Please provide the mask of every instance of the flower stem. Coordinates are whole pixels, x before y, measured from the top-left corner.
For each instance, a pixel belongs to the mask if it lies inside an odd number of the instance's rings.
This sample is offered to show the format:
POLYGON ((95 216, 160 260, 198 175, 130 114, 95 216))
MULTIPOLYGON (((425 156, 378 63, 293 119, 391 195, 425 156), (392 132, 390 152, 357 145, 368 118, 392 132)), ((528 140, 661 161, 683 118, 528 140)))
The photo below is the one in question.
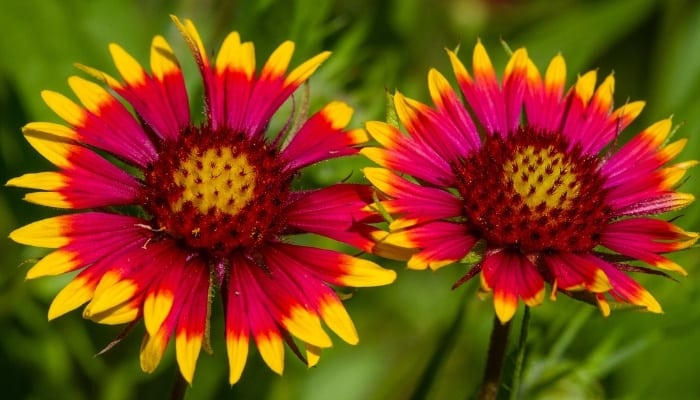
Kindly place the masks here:
POLYGON ((508 339, 510 328, 510 321, 503 323, 499 320, 497 316, 494 316, 493 326, 490 338, 487 361, 481 386, 477 398, 480 400, 496 400, 500 387, 501 375, 503 368, 508 339))
POLYGON ((511 400, 517 400, 520 389, 525 354, 525 350, 527 339, 530 315, 530 308, 526 305, 521 324, 520 336, 518 342, 518 350, 516 358, 515 367, 513 373, 510 397, 511 400))
POLYGON ((182 375, 178 368, 176 368, 175 375, 175 379, 172 387, 171 394, 171 400, 184 400, 185 396, 188 386, 187 382, 182 375))

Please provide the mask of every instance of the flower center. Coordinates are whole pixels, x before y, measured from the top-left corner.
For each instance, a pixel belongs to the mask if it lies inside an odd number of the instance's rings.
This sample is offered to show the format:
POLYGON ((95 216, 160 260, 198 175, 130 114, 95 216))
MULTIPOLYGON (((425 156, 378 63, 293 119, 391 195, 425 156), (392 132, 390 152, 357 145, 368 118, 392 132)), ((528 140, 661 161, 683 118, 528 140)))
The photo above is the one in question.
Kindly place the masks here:
POLYGON ((602 178, 598 172, 598 157, 582 154, 579 148, 570 149, 563 135, 539 132, 525 126, 506 139, 496 135, 487 137, 479 151, 454 167, 457 178, 457 188, 464 202, 464 210, 469 224, 492 245, 516 248, 525 253, 553 250, 576 252, 589 251, 599 243, 601 230, 610 219, 612 212, 607 202, 602 178))
POLYGON ((206 214, 212 211, 231 215, 235 215, 250 202, 253 196, 256 182, 256 172, 249 162, 245 154, 234 155, 230 148, 211 148, 204 150, 196 147, 181 161, 180 168, 173 173, 173 183, 184 189, 180 197, 170 204, 172 212, 181 212, 185 204, 189 203, 202 214, 206 214))
POLYGON ((185 243, 188 247, 205 251, 217 256, 223 256, 239 250, 253 249, 265 241, 280 233, 286 227, 280 211, 288 201, 293 174, 287 173, 276 149, 260 139, 252 139, 244 134, 226 130, 213 130, 205 128, 188 128, 177 142, 163 144, 160 157, 145 173, 144 205, 153 218, 154 229, 159 229, 185 243))

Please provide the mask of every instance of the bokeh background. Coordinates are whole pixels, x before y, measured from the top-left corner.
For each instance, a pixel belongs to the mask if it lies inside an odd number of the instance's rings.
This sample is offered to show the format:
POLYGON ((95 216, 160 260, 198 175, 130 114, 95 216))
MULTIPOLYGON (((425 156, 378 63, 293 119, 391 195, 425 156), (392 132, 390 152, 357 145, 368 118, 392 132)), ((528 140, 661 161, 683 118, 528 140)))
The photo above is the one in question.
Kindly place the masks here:
MULTIPOLYGON (((153 0, 3 0, 0 11, 0 183, 20 174, 52 168, 32 151, 19 132, 22 125, 35 120, 59 121, 40 100, 42 88, 70 94, 65 78, 80 73, 73 66, 74 61, 115 73, 106 47, 116 41, 147 66, 151 36, 165 34, 180 56, 192 93, 201 93, 193 62, 168 14, 194 19, 209 51, 214 52, 227 32, 238 29, 245 40, 254 40, 260 63, 283 39, 297 42, 296 63, 326 49, 335 52, 311 80, 312 110, 332 99, 343 99, 357 109, 352 124, 385 117, 385 91, 398 89, 410 96, 427 102, 426 72, 433 66, 452 77, 444 48, 462 47, 460 55, 468 66, 474 41, 481 37, 500 72, 507 58, 501 38, 512 48, 524 46, 541 69, 559 51, 566 57, 570 84, 578 73, 597 68, 600 80, 610 72, 616 74, 616 103, 645 98, 648 102, 644 113, 626 133, 627 137, 653 122, 673 114, 680 135, 691 139, 681 159, 700 158, 700 3, 693 0, 558 0, 392 0, 295 1, 153 0)), ((465 271, 463 266, 451 266, 434 273, 409 271, 399 264, 386 263, 400 273, 394 286, 358 290, 346 303, 360 333, 360 345, 350 346, 337 339, 316 368, 309 370, 288 351, 284 377, 270 372, 253 349, 240 384, 228 386, 221 309, 215 305, 212 328, 213 354, 201 354, 194 382, 186 395, 191 399, 411 399, 465 399, 472 395, 481 378, 493 312, 490 299, 482 302, 476 295, 477 279, 453 291, 449 288, 465 271)), ((605 319, 592 307, 562 296, 533 310, 528 342, 522 398, 533 399, 687 399, 700 398, 700 251, 694 249, 672 256, 691 273, 677 281, 649 276, 637 277, 663 305, 665 313, 659 316, 621 309, 605 319)), ((123 328, 97 325, 82 319, 80 310, 47 323, 46 315, 51 299, 70 278, 57 277, 25 282, 24 273, 45 250, 22 247, 5 238, 11 230, 36 219, 60 213, 22 202, 23 190, 5 187, 0 190, 0 397, 11 399, 106 399, 167 398, 176 372, 172 345, 158 369, 150 376, 139 371, 138 353, 143 327, 139 326, 120 345, 105 354, 96 356, 123 328)), ((345 179, 351 171, 368 163, 355 159, 313 167, 304 178, 306 185, 322 185, 345 179)), ((700 203, 679 213, 678 224, 689 230, 699 230, 700 203)), ((699 170, 691 172, 681 190, 700 194, 699 170)), ((512 345, 515 341, 522 308, 516 317, 512 345)), ((349 179, 360 180, 361 175, 354 171, 349 179)))

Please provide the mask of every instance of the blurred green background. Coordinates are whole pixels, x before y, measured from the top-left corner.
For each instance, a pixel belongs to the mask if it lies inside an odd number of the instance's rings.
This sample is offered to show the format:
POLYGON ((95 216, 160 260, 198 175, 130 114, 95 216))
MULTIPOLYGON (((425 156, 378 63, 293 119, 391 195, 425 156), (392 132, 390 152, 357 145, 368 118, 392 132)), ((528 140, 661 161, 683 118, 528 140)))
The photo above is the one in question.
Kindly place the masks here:
MULTIPOLYGON (((30 120, 58 121, 41 100, 39 90, 50 89, 69 94, 66 78, 79 72, 72 66, 75 61, 114 73, 107 49, 108 42, 118 42, 146 66, 151 36, 162 33, 176 47, 193 94, 201 92, 192 60, 167 14, 194 19, 208 50, 214 54, 225 34, 234 29, 255 43, 259 64, 283 39, 297 42, 296 63, 326 49, 335 53, 311 80, 312 110, 332 99, 343 99, 356 108, 353 125, 385 116, 385 89, 400 91, 427 102, 426 72, 433 66, 452 78, 444 48, 462 45, 461 57, 468 66, 475 38, 481 37, 500 72, 508 59, 498 40, 503 39, 513 48, 524 46, 541 69, 559 51, 566 57, 569 83, 588 69, 599 69, 599 79, 614 71, 616 78, 616 101, 647 99, 647 108, 626 135, 670 115, 682 126, 678 134, 691 139, 681 159, 700 158, 700 3, 690 0, 545 1, 413 0, 277 1, 159 0, 4 0, 0 4, 0 180, 52 168, 25 143, 19 128, 30 120)), ((464 273, 463 267, 451 266, 435 273, 409 271, 397 264, 388 264, 400 273, 395 285, 358 291, 345 303, 361 335, 360 345, 350 346, 337 339, 316 368, 309 370, 288 351, 285 375, 279 378, 265 367, 253 349, 240 384, 229 387, 220 307, 215 307, 212 328, 214 355, 202 353, 188 399, 410 399, 427 371, 435 377, 421 389, 428 399, 466 399, 474 392, 481 378, 493 312, 491 302, 476 298, 477 279, 451 292, 450 285, 464 273), (437 365, 429 360, 443 344, 447 355, 437 365)), ((700 252, 692 250, 672 256, 691 273, 677 282, 657 277, 637 277, 665 307, 663 316, 618 310, 606 319, 593 308, 562 296, 533 310, 522 398, 700 399, 700 252)), ((104 399, 167 398, 176 371, 172 346, 158 369, 150 376, 139 371, 138 350, 143 330, 139 325, 124 342, 104 355, 94 356, 123 329, 84 321, 78 310, 53 322, 45 321, 49 302, 69 278, 57 277, 25 282, 24 275, 31 262, 46 251, 23 247, 5 239, 0 240, 0 394, 5 399, 104 399)), ((31 221, 60 212, 21 202, 22 190, 4 187, 0 193, 0 237, 31 221)), ((314 167, 304 179, 315 185, 337 182, 366 162, 356 159, 314 167)), ((682 211, 678 224, 689 230, 699 230, 700 204, 682 211)), ((683 185, 682 191, 700 193, 697 169, 683 185)), ((517 329, 523 309, 514 320, 517 329)))

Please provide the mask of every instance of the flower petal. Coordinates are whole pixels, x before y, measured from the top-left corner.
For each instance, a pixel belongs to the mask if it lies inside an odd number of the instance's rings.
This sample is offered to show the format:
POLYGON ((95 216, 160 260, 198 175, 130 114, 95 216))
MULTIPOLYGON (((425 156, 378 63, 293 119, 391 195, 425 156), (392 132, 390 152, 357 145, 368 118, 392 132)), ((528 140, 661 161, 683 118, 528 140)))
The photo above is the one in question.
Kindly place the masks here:
POLYGON ((283 150, 281 156, 289 160, 286 167, 290 170, 299 169, 314 163, 325 160, 349 155, 358 152, 352 146, 368 140, 361 130, 348 132, 343 130, 350 121, 353 111, 348 105, 342 102, 331 102, 308 119, 283 150))
POLYGON ((428 267, 435 270, 455 262, 466 256, 477 241, 477 238, 467 232, 466 228, 463 224, 441 221, 432 221, 416 227, 391 233, 385 240, 389 244, 399 247, 421 249, 412 255, 408 262, 408 268, 415 269, 424 269, 428 267))

